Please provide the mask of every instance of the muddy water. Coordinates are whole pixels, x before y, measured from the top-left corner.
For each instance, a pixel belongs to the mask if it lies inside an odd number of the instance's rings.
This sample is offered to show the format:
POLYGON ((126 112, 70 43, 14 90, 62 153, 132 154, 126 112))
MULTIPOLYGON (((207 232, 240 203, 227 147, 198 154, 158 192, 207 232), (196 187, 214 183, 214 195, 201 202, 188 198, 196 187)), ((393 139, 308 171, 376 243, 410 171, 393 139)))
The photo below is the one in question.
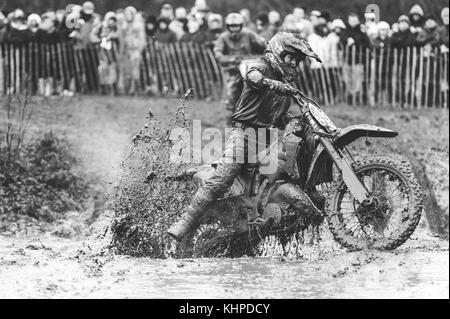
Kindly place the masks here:
POLYGON ((87 241, 81 242, 64 241, 51 239, 40 242, 0 238, 0 297, 53 298, 85 297, 102 298, 330 298, 395 298, 449 298, 449 265, 448 242, 416 242, 408 247, 391 252, 376 252, 372 251, 351 253, 313 247, 298 260, 285 260, 279 257, 269 258, 159 260, 118 256, 91 248, 95 243, 87 241))

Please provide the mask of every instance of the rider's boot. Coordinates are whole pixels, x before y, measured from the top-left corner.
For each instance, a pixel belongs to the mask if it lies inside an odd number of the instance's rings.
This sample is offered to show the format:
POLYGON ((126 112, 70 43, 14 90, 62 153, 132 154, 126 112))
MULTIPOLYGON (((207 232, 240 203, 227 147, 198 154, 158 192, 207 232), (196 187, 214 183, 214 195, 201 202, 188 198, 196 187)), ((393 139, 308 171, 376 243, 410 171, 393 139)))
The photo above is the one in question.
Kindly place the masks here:
POLYGON ((190 206, 185 209, 180 219, 168 229, 167 234, 179 242, 188 234, 195 229, 199 221, 206 211, 208 207, 213 200, 212 196, 206 196, 198 191, 191 202, 190 206))

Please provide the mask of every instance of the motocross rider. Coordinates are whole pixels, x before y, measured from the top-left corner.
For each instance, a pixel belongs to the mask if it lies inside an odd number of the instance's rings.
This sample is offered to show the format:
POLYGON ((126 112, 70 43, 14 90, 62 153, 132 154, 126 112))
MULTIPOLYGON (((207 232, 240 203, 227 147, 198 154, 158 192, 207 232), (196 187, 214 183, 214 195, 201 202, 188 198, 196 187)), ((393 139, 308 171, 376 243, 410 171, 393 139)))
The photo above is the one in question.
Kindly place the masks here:
MULTIPOLYGON (((297 34, 286 32, 279 32, 269 41, 262 62, 251 67, 247 73, 245 78, 243 91, 232 117, 233 127, 226 144, 222 160, 217 166, 211 178, 204 182, 204 186, 197 191, 190 204, 184 211, 180 220, 169 228, 168 234, 177 241, 181 241, 188 233, 195 229, 199 220, 214 201, 224 195, 246 164, 238 161, 230 161, 230 157, 234 159, 238 156, 246 156, 242 154, 250 154, 250 149, 245 153, 243 143, 235 143, 240 138, 246 141, 249 149, 251 144, 243 130, 250 128, 254 129, 275 127, 279 126, 280 121, 290 108, 292 94, 296 91, 292 85, 296 77, 296 71, 299 62, 304 60, 309 56, 320 62, 319 57, 314 53, 306 40, 297 34)), ((305 206, 309 214, 321 214, 310 200, 305 206)))
POLYGON ((224 76, 226 100, 226 106, 229 113, 227 117, 228 124, 231 124, 231 115, 234 110, 237 101, 241 93, 243 85, 243 80, 239 68, 240 59, 244 56, 261 54, 266 47, 266 41, 261 37, 252 31, 244 28, 244 17, 238 13, 231 13, 226 17, 225 22, 227 30, 218 37, 214 50, 215 55, 224 70, 224 76))

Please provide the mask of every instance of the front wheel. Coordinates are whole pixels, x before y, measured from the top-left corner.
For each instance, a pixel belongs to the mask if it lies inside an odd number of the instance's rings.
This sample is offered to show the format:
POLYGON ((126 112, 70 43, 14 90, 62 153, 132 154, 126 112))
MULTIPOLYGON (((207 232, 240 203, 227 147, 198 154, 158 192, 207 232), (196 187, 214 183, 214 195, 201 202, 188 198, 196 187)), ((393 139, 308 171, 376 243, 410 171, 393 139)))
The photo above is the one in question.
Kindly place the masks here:
POLYGON ((420 219, 423 208, 421 188, 408 163, 386 158, 377 157, 357 162, 353 165, 354 171, 374 199, 372 205, 362 207, 351 194, 344 182, 340 181, 328 208, 327 218, 330 229, 336 241, 343 246, 352 250, 359 250, 369 248, 384 250, 394 249, 403 244, 413 233, 420 219))

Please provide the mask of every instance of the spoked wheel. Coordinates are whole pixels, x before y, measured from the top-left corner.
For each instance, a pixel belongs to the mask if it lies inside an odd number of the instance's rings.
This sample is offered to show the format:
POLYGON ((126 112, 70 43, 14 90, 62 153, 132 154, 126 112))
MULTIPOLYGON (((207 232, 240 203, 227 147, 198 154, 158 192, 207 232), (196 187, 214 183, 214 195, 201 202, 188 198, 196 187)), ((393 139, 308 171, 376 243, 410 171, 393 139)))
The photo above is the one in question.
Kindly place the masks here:
POLYGON ((349 191, 345 183, 341 182, 335 193, 327 214, 328 223, 336 241, 345 247, 354 250, 369 248, 384 250, 394 249, 404 243, 414 231, 420 219, 422 211, 422 194, 421 189, 412 171, 407 163, 385 158, 374 158, 355 163, 353 167, 357 175, 372 196, 372 202, 368 205, 360 205, 349 191))

